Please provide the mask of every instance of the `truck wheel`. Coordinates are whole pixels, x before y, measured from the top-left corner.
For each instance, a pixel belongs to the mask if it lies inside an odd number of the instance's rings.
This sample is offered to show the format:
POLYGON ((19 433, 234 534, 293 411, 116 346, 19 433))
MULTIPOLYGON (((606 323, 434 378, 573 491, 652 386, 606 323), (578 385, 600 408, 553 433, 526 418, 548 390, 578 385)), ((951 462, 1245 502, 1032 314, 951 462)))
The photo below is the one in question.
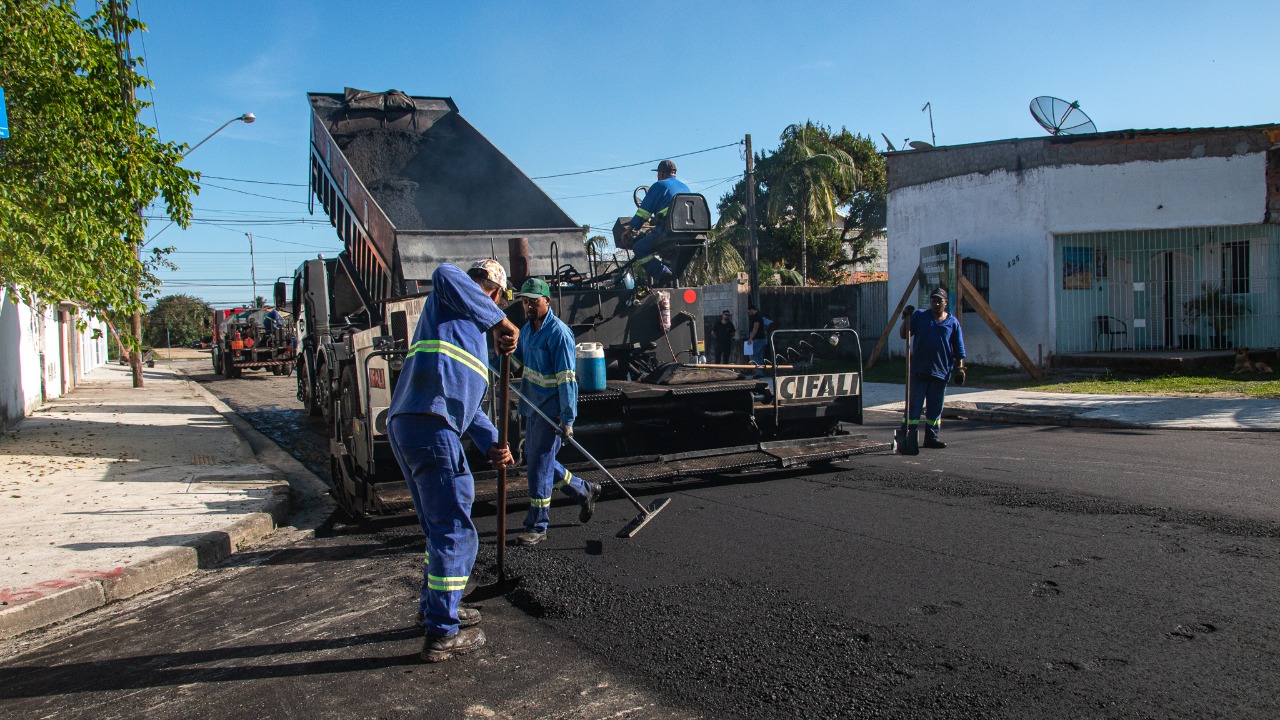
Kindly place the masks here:
POLYGON ((224 359, 223 363, 224 367, 224 377, 227 379, 238 379, 241 375, 241 368, 237 367, 229 360, 224 359))
POLYGON ((292 373, 292 364, 286 364, 280 368, 280 375, 285 377, 289 377, 292 373))
POLYGON ((348 365, 342 372, 338 402, 339 415, 338 424, 338 439, 347 447, 349 451, 353 449, 352 437, 354 430, 353 420, 363 416, 355 366, 348 365))
POLYGON ((223 374, 222 359, 221 355, 215 347, 211 354, 214 374, 223 374))
POLYGON ((320 414, 325 425, 332 429, 334 420, 332 383, 329 378, 327 365, 321 365, 317 370, 314 384, 316 400, 320 407, 320 414))
POLYGON ((297 377, 298 389, 298 398, 302 403, 308 415, 313 417, 322 415, 321 407, 318 402, 315 385, 310 375, 305 357, 298 360, 298 373, 297 377))

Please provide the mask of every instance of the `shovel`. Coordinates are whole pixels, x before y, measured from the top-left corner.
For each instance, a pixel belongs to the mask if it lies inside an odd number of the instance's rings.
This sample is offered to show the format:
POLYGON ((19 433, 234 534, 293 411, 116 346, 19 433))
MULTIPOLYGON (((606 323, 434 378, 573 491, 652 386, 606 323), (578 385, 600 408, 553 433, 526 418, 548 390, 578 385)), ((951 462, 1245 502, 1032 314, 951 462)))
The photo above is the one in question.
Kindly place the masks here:
MULTIPOLYGON (((919 455, 918 436, 916 432, 911 431, 908 423, 910 412, 911 376, 912 335, 908 327, 906 354, 906 374, 903 423, 895 432, 893 446, 893 450, 902 455, 919 455)), ((904 319, 909 317, 914 311, 914 307, 908 305, 904 310, 904 319)))
MULTIPOLYGON (((588 460, 612 482, 641 513, 620 530, 616 536, 622 538, 628 538, 632 537, 669 504, 671 498, 660 498, 651 502, 647 507, 639 502, 607 469, 571 436, 561 436, 567 442, 588 460)), ((549 424, 559 433, 559 426, 518 390, 511 388, 514 393, 534 410, 536 414, 549 424)))
MULTIPOLYGON (((507 485, 507 467, 503 465, 496 468, 498 489, 496 528, 497 541, 497 582, 488 585, 478 586, 461 599, 465 602, 476 602, 502 596, 512 591, 522 580, 518 577, 508 577, 505 568, 507 485)), ((498 429, 499 436, 498 443, 500 447, 506 446, 508 441, 508 411, 510 400, 510 355, 504 355, 501 359, 501 372, 499 376, 499 398, 498 402, 500 423, 498 429)))

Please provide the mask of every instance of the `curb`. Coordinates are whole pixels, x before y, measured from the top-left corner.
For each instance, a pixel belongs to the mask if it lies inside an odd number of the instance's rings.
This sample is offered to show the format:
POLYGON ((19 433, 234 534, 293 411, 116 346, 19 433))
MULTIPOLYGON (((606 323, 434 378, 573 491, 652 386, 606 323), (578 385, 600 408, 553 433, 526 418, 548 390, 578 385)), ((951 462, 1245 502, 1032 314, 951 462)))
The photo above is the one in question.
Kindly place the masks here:
MULTIPOLYGON (((6 639, 62 621, 102 607, 110 603, 129 598, 220 562, 246 546, 267 536, 286 520, 292 507, 290 484, 276 483, 263 488, 271 493, 263 510, 244 515, 224 528, 205 533, 154 558, 126 567, 110 576, 91 580, 15 605, 0 607, 0 639, 6 639)), ((190 385, 222 415, 235 412, 193 380, 183 375, 182 380, 190 385)), ((237 435, 238 446, 250 457, 255 457, 251 445, 235 423, 229 423, 237 435)), ((279 478, 285 476, 277 467, 275 475, 279 478)))

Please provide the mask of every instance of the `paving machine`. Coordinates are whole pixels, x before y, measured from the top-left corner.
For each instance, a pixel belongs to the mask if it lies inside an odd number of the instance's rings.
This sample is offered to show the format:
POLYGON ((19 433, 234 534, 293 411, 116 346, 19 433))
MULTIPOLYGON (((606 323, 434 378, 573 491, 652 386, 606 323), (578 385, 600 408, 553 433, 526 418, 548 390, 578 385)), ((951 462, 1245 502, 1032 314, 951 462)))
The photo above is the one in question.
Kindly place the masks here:
MULTIPOLYGON (((641 231, 659 233, 655 250, 673 270, 672 288, 636 285, 630 262, 600 263, 585 245, 586 228, 577 225, 522 172, 460 116, 451 99, 349 90, 342 94, 311 93, 311 188, 345 244, 338 258, 307 260, 295 272, 291 305, 299 327, 297 364, 300 400, 329 427, 334 495, 348 511, 363 516, 411 512, 411 500, 386 436, 386 413, 435 268, 448 261, 465 268, 475 260, 494 256, 506 263, 513 286, 535 275, 550 283, 552 311, 572 329, 579 343, 597 343, 604 356, 606 386, 596 391, 580 390, 575 438, 621 482, 672 480, 686 476, 822 462, 889 447, 848 433, 845 424, 862 422, 861 358, 857 333, 846 327, 781 330, 772 334, 767 364, 759 369, 705 364, 701 288, 678 287, 683 269, 704 249, 711 221, 706 199, 696 194, 679 195, 660 225, 641 231)), ((476 500, 496 497, 494 474, 475 452, 476 500)), ((560 457, 576 474, 595 482, 597 470, 566 448, 560 457)), ((515 302, 506 309, 513 323, 524 326, 523 308, 515 302)), ((518 472, 511 481, 511 496, 524 495, 527 485, 518 472)), ((521 420, 509 410, 496 420, 517 431, 521 420)), ((284 301, 289 287, 276 283, 276 302, 284 301)))

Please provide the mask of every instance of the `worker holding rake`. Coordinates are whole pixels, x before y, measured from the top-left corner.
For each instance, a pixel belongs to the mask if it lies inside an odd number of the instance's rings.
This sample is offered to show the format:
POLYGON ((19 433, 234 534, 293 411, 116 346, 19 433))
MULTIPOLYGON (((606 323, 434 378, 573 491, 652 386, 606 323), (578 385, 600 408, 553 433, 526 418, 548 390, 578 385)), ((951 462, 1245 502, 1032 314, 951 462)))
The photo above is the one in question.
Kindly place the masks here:
POLYGON ((573 331, 550 311, 548 283, 538 278, 531 278, 524 283, 516 297, 522 300, 528 321, 521 331, 514 359, 523 365, 522 387, 528 400, 521 400, 521 413, 528 418, 524 446, 528 466, 529 508, 524 524, 526 531, 516 536, 516 543, 530 547, 545 539, 549 522, 552 493, 557 488, 580 504, 579 520, 585 524, 591 519, 601 488, 575 476, 555 459, 563 436, 571 436, 577 412, 578 383, 576 376, 575 345, 573 331), (556 428, 535 415, 529 402, 534 403, 560 425, 556 428))

